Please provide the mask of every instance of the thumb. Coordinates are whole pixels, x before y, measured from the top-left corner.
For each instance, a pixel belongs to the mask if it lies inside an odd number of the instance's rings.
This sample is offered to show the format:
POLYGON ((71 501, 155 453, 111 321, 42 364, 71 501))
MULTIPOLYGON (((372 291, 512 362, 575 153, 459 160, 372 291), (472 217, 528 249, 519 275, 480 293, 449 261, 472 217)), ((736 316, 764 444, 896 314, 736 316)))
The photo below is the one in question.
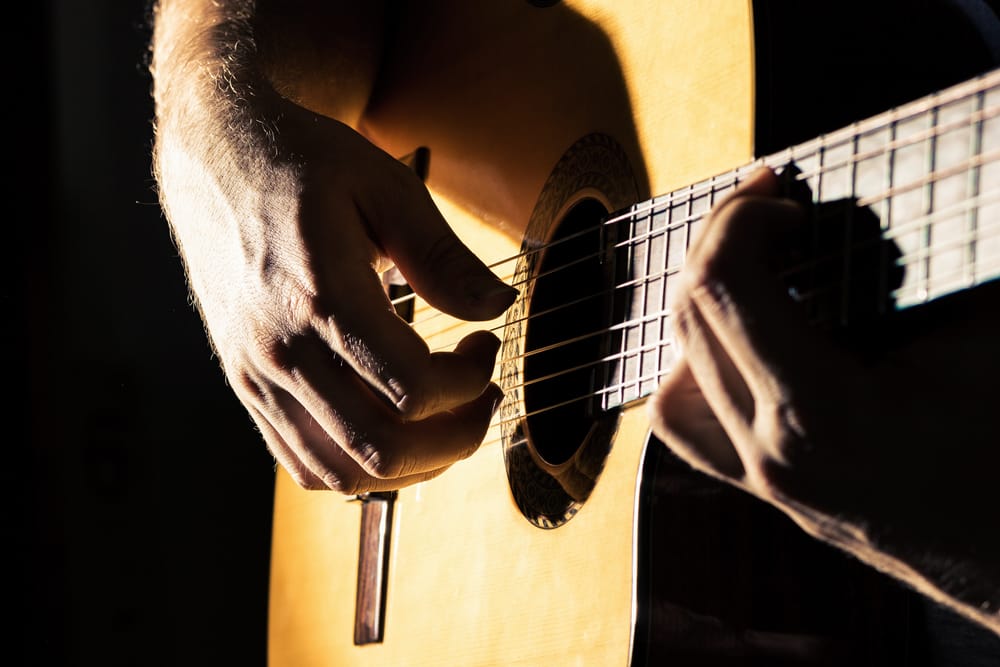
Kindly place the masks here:
POLYGON ((493 273, 458 237, 438 210, 429 193, 416 175, 407 169, 407 175, 397 191, 396 208, 388 210, 381 204, 375 220, 370 221, 384 251, 393 261, 412 289, 435 308, 464 320, 480 321, 496 318, 512 305, 518 293, 493 273))

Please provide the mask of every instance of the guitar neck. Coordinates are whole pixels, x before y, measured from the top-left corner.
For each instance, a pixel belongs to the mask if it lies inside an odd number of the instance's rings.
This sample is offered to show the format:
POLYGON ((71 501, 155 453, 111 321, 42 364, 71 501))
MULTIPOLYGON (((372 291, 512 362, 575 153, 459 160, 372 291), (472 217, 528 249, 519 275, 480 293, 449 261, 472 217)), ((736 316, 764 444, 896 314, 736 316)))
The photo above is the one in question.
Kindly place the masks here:
MULTIPOLYGON (((669 303, 690 244, 708 210, 763 164, 780 170, 794 164, 797 179, 817 206, 836 201, 851 201, 850 211, 865 209, 877 218, 881 240, 892 244, 891 267, 881 267, 901 274, 898 283, 882 283, 882 303, 893 309, 905 309, 1000 277, 1000 74, 998 70, 959 85, 684 188, 644 202, 606 220, 605 227, 617 229, 616 256, 625 263, 628 279, 616 287, 628 302, 626 319, 615 327, 614 347, 604 362, 602 388, 597 389, 605 410, 648 396, 677 362, 669 303)), ((857 241, 849 230, 843 235, 844 257, 850 258, 857 241)), ((837 316, 844 320, 849 309, 846 303, 837 316)), ((850 259, 843 277, 850 280, 850 259)))

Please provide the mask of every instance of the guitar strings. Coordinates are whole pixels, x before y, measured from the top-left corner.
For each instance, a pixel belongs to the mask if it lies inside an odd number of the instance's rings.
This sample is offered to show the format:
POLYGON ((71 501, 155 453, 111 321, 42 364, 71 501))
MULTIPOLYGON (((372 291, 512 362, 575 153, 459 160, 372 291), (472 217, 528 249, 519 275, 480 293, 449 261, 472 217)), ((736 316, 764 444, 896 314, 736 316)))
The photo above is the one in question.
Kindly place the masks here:
MULTIPOLYGON (((492 421, 487 436, 495 428, 502 431, 495 437, 483 440, 481 447, 490 447, 504 443, 503 427, 581 402, 603 397, 623 396, 628 392, 634 394, 614 407, 625 407, 645 400, 660 382, 673 371, 674 365, 670 364, 663 368, 659 363, 663 350, 673 346, 672 340, 659 340, 642 346, 602 357, 574 367, 505 387, 505 394, 497 414, 501 419, 492 421), (639 359, 648 352, 657 352, 658 359, 650 373, 625 378, 623 373, 617 373, 622 380, 590 392, 584 393, 529 411, 522 409, 523 401, 517 399, 517 391, 536 383, 546 381, 596 365, 635 358, 639 359), (649 391, 642 391, 643 386, 650 387, 649 391)), ((672 315, 669 309, 665 309, 648 315, 642 319, 654 320, 661 317, 666 318, 672 315)), ((1000 228, 989 236, 993 240, 1000 240, 1000 228)), ((502 376, 494 376, 493 381, 502 383, 502 376)), ((504 358, 507 362, 518 357, 504 358)), ((642 321, 636 318, 631 324, 642 321)))
MULTIPOLYGON (((649 212, 650 222, 653 216, 666 210, 679 199, 687 206, 697 196, 708 196, 710 200, 733 189, 746 174, 764 164, 779 168, 792 160, 788 157, 797 150, 792 149, 766 157, 728 173, 651 200, 608 218, 599 225, 549 243, 539 245, 490 265, 491 270, 515 262, 588 234, 600 233, 598 227, 634 221, 643 213, 649 212)), ((806 182, 813 178, 819 178, 821 187, 823 174, 845 167, 855 166, 863 160, 883 155, 932 139, 957 128, 978 126, 977 137, 982 135, 982 121, 1000 115, 1000 106, 978 111, 971 120, 941 125, 903 140, 896 139, 890 142, 888 151, 885 147, 865 153, 856 153, 839 162, 830 163, 796 175, 797 181, 806 182)), ((891 186, 878 193, 859 199, 857 206, 867 206, 916 188, 923 187, 962 172, 967 172, 1000 159, 1000 152, 973 155, 963 163, 942 171, 933 171, 924 177, 900 186, 891 186)), ((672 222, 668 227, 653 229, 615 244, 614 249, 635 244, 639 241, 695 224, 704 218, 704 214, 697 214, 672 222)), ((530 285, 533 281, 552 275, 562 269, 593 258, 607 251, 599 251, 588 256, 578 258, 569 264, 551 269, 513 285, 513 275, 501 277, 515 288, 530 285)), ((910 224, 889 229, 883 239, 896 238, 908 232, 913 226, 926 225, 927 221, 916 221, 910 224)), ((798 161, 803 162, 822 153, 827 145, 821 145, 813 153, 798 157, 798 161)), ((393 300, 393 304, 402 304, 417 297, 414 293, 393 300)), ((436 312, 413 324, 420 325, 443 314, 436 312)), ((714 206, 715 201, 709 201, 709 207, 714 206)), ((803 271, 808 266, 798 266, 803 271)))
MULTIPOLYGON (((563 370, 506 387, 508 393, 537 383, 554 379, 590 367, 634 358, 638 360, 646 353, 656 352, 658 356, 672 343, 661 333, 653 343, 611 354, 563 370)), ((567 344, 579 341, 590 337, 607 335, 611 330, 618 331, 646 323, 650 323, 663 319, 658 325, 663 329, 669 329, 668 319, 671 315, 670 309, 666 308, 659 311, 646 313, 640 317, 618 323, 610 329, 603 329, 579 335, 567 340, 504 358, 505 363, 515 362, 532 355, 550 351, 567 344)), ((536 410, 527 414, 516 414, 507 421, 521 419, 543 413, 580 401, 622 393, 626 387, 639 388, 649 382, 655 383, 668 372, 658 366, 653 376, 642 376, 635 378, 624 379, 616 385, 607 386, 593 392, 580 395, 536 410)), ((979 232, 968 234, 966 238, 957 240, 937 250, 947 251, 949 246, 962 247, 971 240, 982 241, 1000 236, 1000 226, 986 236, 979 232)), ((967 267, 958 267, 952 271, 957 279, 962 278, 967 267)), ((920 261, 928 251, 922 248, 911 261, 920 261)), ((665 273, 680 271, 680 266, 666 269, 665 273)), ((967 203, 973 204, 982 197, 968 198, 967 203)), ((991 202, 1000 201, 1000 197, 994 196, 985 200, 991 202)), ((976 206, 965 206, 965 211, 975 210, 976 206)), ((644 278, 633 280, 633 284, 643 283, 644 278)), ((512 324, 509 322, 498 329, 512 324)), ((920 289, 918 285, 910 289, 920 289)), ((527 317, 518 321, 527 321, 527 317)), ((946 274, 950 281, 952 276, 946 274)))
MULTIPOLYGON (((985 234, 978 226, 974 214, 981 208, 999 202, 1000 198, 995 191, 988 193, 979 193, 979 168, 997 160, 997 152, 984 155, 979 152, 982 139, 982 122, 997 115, 997 108, 977 112, 965 124, 971 129, 976 124, 975 145, 971 151, 974 155, 964 163, 945 170, 934 169, 923 178, 900 186, 891 183, 892 174, 888 174, 890 181, 889 187, 880 192, 858 200, 858 206, 868 206, 880 200, 890 199, 905 191, 933 185, 948 177, 965 172, 975 181, 973 188, 976 194, 952 205, 883 231, 882 238, 853 243, 849 250, 864 244, 882 242, 887 239, 898 239, 906 234, 923 230, 928 232, 935 222, 964 214, 970 218, 972 227, 965 234, 944 244, 926 245, 901 256, 896 263, 908 270, 911 264, 917 264, 958 249, 969 248, 971 254, 975 255, 974 244, 1000 237, 1000 227, 985 234)), ((963 123, 949 123, 903 140, 894 139, 887 145, 866 153, 855 153, 839 163, 822 164, 816 169, 798 174, 797 179, 803 182, 815 177, 822 179, 823 174, 845 166, 852 169, 852 191, 857 164, 868 156, 876 157, 922 142, 931 141, 938 136, 962 127, 963 123)), ((672 369, 662 369, 658 365, 651 375, 635 377, 601 389, 523 414, 518 405, 513 405, 513 413, 503 419, 506 409, 500 409, 501 420, 490 426, 499 427, 580 401, 617 392, 622 393, 626 387, 641 388, 645 382, 656 386, 672 369)), ((788 149, 783 153, 763 159, 727 175, 725 179, 714 179, 700 186, 716 191, 727 185, 735 186, 742 174, 756 168, 760 163, 776 166, 787 164, 796 149, 788 149)), ((685 205, 690 207, 692 200, 691 193, 696 189, 692 187, 649 202, 646 207, 651 219, 657 209, 664 211, 677 199, 686 195, 685 205)), ((631 356, 638 357, 647 351, 658 351, 670 343, 659 340, 652 344, 612 355, 581 365, 586 366, 618 360, 631 356)), ((512 401, 515 395, 513 390, 563 374, 577 371, 576 367, 508 387, 504 403, 512 401)), ((955 274, 971 285, 970 268, 965 263, 943 274, 938 270, 937 281, 955 274)), ((627 327, 643 321, 669 317, 669 308, 620 324, 627 327)), ((640 214, 637 208, 620 216, 609 219, 605 224, 615 224, 630 216, 634 217, 640 214)), ((827 258, 815 258, 787 271, 805 270, 827 258)), ((676 223, 675 229, 700 221, 703 215, 689 217, 676 223)), ((661 230, 650 229, 641 236, 668 233, 668 227, 661 230)), ((483 442, 483 446, 499 445, 503 436, 483 442)), ((500 266, 519 259, 520 255, 494 264, 500 266)), ((813 155, 821 159, 825 146, 820 146, 813 155)), ((661 274, 681 270, 678 266, 664 269, 661 274)), ((926 292, 926 287, 918 285, 908 288, 926 292)), ((904 287, 892 292, 897 297, 903 294, 904 287)), ((539 252, 550 246, 534 248, 529 252, 539 252)), ((557 343, 535 352, 551 349, 561 344, 557 343)), ((858 131, 850 138, 854 142, 858 141, 858 131)), ((635 244, 639 237, 623 242, 635 244)), ((589 336, 605 333, 603 331, 584 335, 589 336)), ((648 276, 637 281, 655 279, 648 276)), ((580 233, 592 233, 589 229, 580 233)), ((976 267, 977 256, 972 263, 976 267)), ((799 157, 800 163, 806 159, 799 157)), ((643 395, 633 400, 643 399, 643 395)))
MULTIPOLYGON (((896 239, 934 224, 943 219, 950 219, 996 203, 1000 202, 1000 191, 993 191, 987 194, 969 197, 946 208, 940 209, 889 230, 882 237, 853 242, 850 249, 856 250, 883 242, 888 239, 896 239)), ((642 287, 646 284, 667 278, 682 271, 683 262, 639 276, 604 289, 541 311, 536 311, 522 317, 510 320, 489 330, 495 332, 501 331, 508 326, 527 323, 534 318, 556 314, 559 310, 583 303, 589 300, 606 297, 616 291, 642 287)), ((989 240, 991 236, 976 228, 947 243, 940 243, 928 248, 923 247, 903 255, 895 261, 896 265, 906 270, 912 265, 978 242, 989 240)), ((776 278, 788 278, 794 275, 839 259, 836 253, 816 257, 789 267, 777 274, 776 278)), ((587 337, 635 324, 638 320, 625 320, 611 329, 606 328, 569 339, 563 343, 572 343, 587 337)), ((428 308, 432 315, 418 321, 423 324, 443 314, 428 308)), ((635 237, 640 240, 644 236, 667 233, 670 229, 666 228, 635 237)), ((802 302, 807 302, 813 293, 799 293, 797 298, 802 302)), ((889 293, 890 297, 897 298, 906 294, 898 289, 889 293)), ((559 270, 553 270, 528 279, 524 284, 559 270)), ((678 229, 692 220, 686 220, 676 224, 673 228, 678 229)), ((440 337, 440 331, 427 335, 431 338, 440 337)), ((442 351, 450 346, 442 345, 432 351, 442 351)), ((617 245, 634 243, 633 239, 617 245)), ((461 322, 454 322, 455 326, 461 326, 461 322)), ((918 285, 908 289, 919 289, 918 285)), ((960 267, 960 271, 969 267, 960 267)))
MULTIPOLYGON (((851 190, 856 187, 855 170, 862 160, 890 155, 906 147, 934 141, 937 137, 967 126, 975 135, 972 156, 963 163, 942 170, 934 169, 922 178, 900 185, 892 184, 891 157, 888 169, 889 186, 882 191, 857 200, 857 206, 868 206, 910 190, 931 186, 946 178, 964 172, 977 181, 974 190, 978 188, 978 169, 999 159, 1000 153, 981 154, 979 145, 982 141, 983 122, 1000 114, 1000 108, 975 111, 967 120, 938 125, 903 139, 894 138, 884 145, 866 152, 855 151, 863 123, 844 129, 855 150, 845 159, 824 164, 822 160, 836 134, 814 141, 820 144, 810 153, 802 153, 802 147, 794 147, 743 166, 733 171, 640 204, 607 218, 600 225, 643 222, 652 225, 652 217, 680 206, 691 209, 696 197, 708 196, 710 209, 715 204, 714 198, 731 190, 747 175, 763 165, 779 168, 793 162, 801 164, 817 158, 820 166, 799 172, 795 178, 802 183, 818 177, 817 189, 823 185, 822 177, 840 168, 851 168, 851 190), (648 220, 639 219, 646 213, 648 220)), ((848 250, 929 229, 938 220, 961 214, 972 214, 982 207, 1000 201, 995 191, 988 196, 979 193, 945 209, 941 209, 884 230, 880 238, 854 242, 848 250)), ((625 387, 638 388, 650 383, 654 386, 671 371, 658 366, 652 374, 633 378, 523 414, 516 404, 512 414, 491 425, 498 427, 601 395, 624 394, 625 387)), ((896 264, 906 268, 959 248, 966 248, 998 236, 999 228, 986 235, 975 226, 963 236, 943 245, 921 247, 897 259, 896 264)), ((640 356, 645 352, 658 351, 670 345, 670 341, 658 340, 653 343, 607 356, 508 387, 504 403, 512 400, 515 390, 591 366, 640 356)), ((513 323, 524 322, 617 289, 635 286, 681 270, 680 264, 651 275, 642 276, 543 312, 534 313, 491 329, 499 332, 513 323)), ((587 234, 600 233, 596 226, 549 243, 535 246, 490 265, 493 269, 522 260, 587 234)), ((615 248, 635 244, 644 239, 692 226, 704 218, 706 211, 670 223, 667 227, 652 229, 615 244, 615 248)), ((590 337, 607 334, 607 328, 504 359, 506 363, 590 337)), ((663 317, 664 325, 671 314, 668 308, 614 325, 618 330, 663 317)), ((923 110, 903 114, 897 111, 890 124, 884 124, 885 113, 868 125, 882 124, 890 130, 904 119, 918 116, 923 110)), ((553 268, 528 277, 515 286, 528 286, 535 281, 586 259, 578 258, 569 265, 553 268)), ((819 256, 786 271, 806 270, 831 258, 819 256)), ((969 282, 969 267, 962 265, 943 275, 958 274, 969 282)), ((421 325, 444 314, 428 309, 432 314, 417 321, 421 325)), ((417 297, 412 294, 393 301, 402 304, 417 297)), ((945 104, 946 100, 927 107, 933 110, 945 104)), ((500 443, 501 439, 483 442, 484 446, 500 443)), ((503 279, 510 283, 515 279, 512 273, 503 279)), ((927 291, 918 284, 908 289, 927 291)), ((629 400, 641 400, 646 394, 629 400)), ((981 101, 984 92, 977 90, 981 101)))
MULTIPOLYGON (((656 384, 670 372, 671 368, 663 369, 658 364, 656 370, 651 374, 623 379, 617 383, 524 413, 515 408, 516 414, 495 423, 499 426, 538 415, 582 401, 622 393, 625 388, 638 388, 650 383, 656 384)), ((563 370, 506 387, 507 395, 504 401, 508 401, 515 391, 533 384, 549 380, 597 365, 641 357, 644 353, 653 352, 662 353, 662 350, 672 346, 672 342, 661 335, 655 342, 603 356, 563 370)), ((590 337, 607 334, 610 329, 603 329, 598 331, 582 334, 571 339, 520 354, 504 358, 504 362, 516 361, 532 355, 550 351, 563 345, 590 337)), ((613 329, 618 330, 662 319, 664 326, 672 314, 668 307, 658 311, 647 313, 641 317, 625 321, 614 325, 613 329)), ((985 239, 996 240, 1000 239, 1000 226, 997 226, 988 236, 976 236, 980 241, 985 239)), ((990 199, 995 202, 1000 201, 1000 197, 995 196, 990 199)), ((502 377, 494 376, 493 381, 502 381, 502 377)), ((645 399, 646 393, 633 400, 645 399)), ((956 271, 961 272, 964 267, 959 267, 956 271)), ((673 271, 678 271, 680 267, 674 267, 673 271)), ((961 241, 954 244, 961 247, 961 241)), ((975 210, 970 205, 967 210, 975 210)))
MULTIPOLYGON (((953 249, 966 247, 985 240, 996 240, 1000 233, 1000 228, 991 231, 988 236, 984 236, 980 231, 974 215, 980 208, 999 201, 997 196, 985 197, 978 191, 979 183, 979 172, 974 172, 972 166, 966 166, 963 170, 969 173, 975 180, 974 188, 976 195, 954 205, 947 211, 935 211, 924 217, 924 221, 914 221, 904 226, 909 228, 924 227, 929 231, 933 218, 944 218, 951 213, 959 213, 972 214, 972 222, 973 228, 962 238, 934 248, 927 246, 920 248, 915 252, 902 256, 898 261, 906 268, 911 263, 929 260, 936 253, 940 254, 953 249), (961 203, 966 205, 960 208, 961 203)), ((584 400, 592 398, 595 394, 588 394, 575 399, 571 399, 552 407, 525 414, 519 414, 519 410, 515 406, 513 415, 491 426, 499 427, 511 422, 519 421, 548 409, 554 409, 578 400, 584 400)), ((669 373, 669 369, 662 371, 657 366, 657 371, 651 376, 641 377, 629 380, 630 385, 641 386, 641 382, 651 382, 658 385, 660 378, 669 373)), ((953 269, 950 273, 958 273, 965 277, 967 283, 972 284, 972 276, 968 276, 968 266, 964 265, 953 269)), ((940 174, 929 178, 925 178, 923 183, 912 187, 918 187, 932 183, 943 178, 940 174)), ((893 228, 893 238, 897 238, 905 233, 901 224, 893 228)), ((482 442, 484 447, 501 443, 502 437, 482 442)), ((894 190, 890 184, 889 190, 882 194, 883 198, 894 197, 894 190)), ((981 143, 982 129, 981 124, 975 140, 977 144, 981 143)), ((993 161, 993 158, 985 159, 980 157, 978 166, 993 161)), ((622 390, 621 386, 606 387, 604 391, 622 390)), ((507 395, 503 402, 510 400, 511 394, 507 395)), ((641 350, 636 350, 633 354, 641 354, 641 350)), ((806 174, 800 177, 805 179, 810 177, 806 174)), ((978 147, 973 152, 978 156, 978 147)), ((980 88, 979 92, 981 97, 982 93, 980 88)), ((823 173, 821 168, 818 173, 823 173)))

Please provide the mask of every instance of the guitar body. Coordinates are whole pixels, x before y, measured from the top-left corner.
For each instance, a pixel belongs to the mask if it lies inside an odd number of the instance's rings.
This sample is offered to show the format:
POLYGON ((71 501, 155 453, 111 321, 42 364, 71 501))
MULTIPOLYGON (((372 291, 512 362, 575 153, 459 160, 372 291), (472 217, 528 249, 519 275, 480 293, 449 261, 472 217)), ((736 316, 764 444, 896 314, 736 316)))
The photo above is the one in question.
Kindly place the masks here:
MULTIPOLYGON (((812 541, 776 512, 686 468, 650 437, 642 400, 623 400, 598 423, 566 429, 584 434, 549 458, 544 440, 558 435, 558 424, 517 429, 516 414, 525 412, 521 361, 525 334, 515 320, 469 324, 432 313, 417 299, 414 325, 435 349, 448 348, 469 332, 486 327, 506 332, 498 378, 506 373, 510 396, 480 451, 434 480, 398 492, 389 527, 381 640, 354 643, 362 507, 332 493, 302 491, 279 470, 275 498, 268 658, 273 665, 391 666, 840 664, 889 664, 902 643, 905 596, 882 578, 812 541), (569 498, 553 510, 532 494, 533 472, 517 479, 521 459, 537 466, 569 498), (587 489, 578 493, 573 476, 582 473, 587 489)), ((417 3, 400 17, 380 85, 360 129, 394 156, 430 147, 429 187, 443 213, 470 247, 488 263, 498 263, 552 239, 560 222, 584 199, 609 212, 751 161, 759 147, 759 20, 750 1, 574 0, 543 8, 509 0, 474 3, 455 1, 417 3)), ((529 311, 533 290, 527 287, 514 310, 529 311)), ((520 266, 498 269, 515 283, 520 266)))

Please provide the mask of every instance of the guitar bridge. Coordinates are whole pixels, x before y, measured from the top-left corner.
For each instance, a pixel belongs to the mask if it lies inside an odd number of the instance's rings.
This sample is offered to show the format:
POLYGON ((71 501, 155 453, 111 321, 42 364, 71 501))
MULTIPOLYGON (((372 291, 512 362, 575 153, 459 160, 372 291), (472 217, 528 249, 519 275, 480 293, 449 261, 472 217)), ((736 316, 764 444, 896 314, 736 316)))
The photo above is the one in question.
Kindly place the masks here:
POLYGON ((361 503, 362 512, 357 579, 354 639, 354 645, 361 645, 382 642, 384 633, 385 609, 392 512, 397 493, 393 492, 374 492, 361 495, 351 500, 361 503))

